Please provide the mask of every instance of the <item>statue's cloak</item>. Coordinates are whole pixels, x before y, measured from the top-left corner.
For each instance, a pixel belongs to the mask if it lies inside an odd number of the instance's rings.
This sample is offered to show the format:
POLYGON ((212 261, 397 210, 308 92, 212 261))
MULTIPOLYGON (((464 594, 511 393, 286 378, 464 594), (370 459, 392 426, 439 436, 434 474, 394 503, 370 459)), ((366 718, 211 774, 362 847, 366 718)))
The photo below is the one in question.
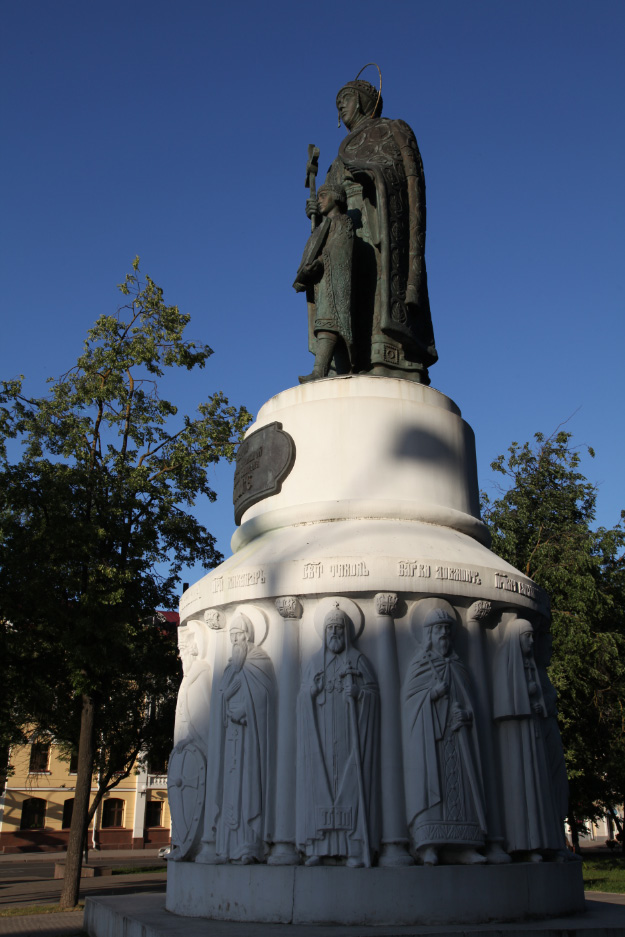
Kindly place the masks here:
POLYGON ((364 206, 373 243, 380 254, 380 275, 381 279, 379 321, 382 332, 400 342, 405 349, 428 367, 437 361, 429 300, 425 259, 426 216, 425 181, 422 160, 413 131, 404 121, 379 118, 363 120, 341 143, 338 158, 330 169, 329 177, 346 184, 346 174, 362 185, 364 206))

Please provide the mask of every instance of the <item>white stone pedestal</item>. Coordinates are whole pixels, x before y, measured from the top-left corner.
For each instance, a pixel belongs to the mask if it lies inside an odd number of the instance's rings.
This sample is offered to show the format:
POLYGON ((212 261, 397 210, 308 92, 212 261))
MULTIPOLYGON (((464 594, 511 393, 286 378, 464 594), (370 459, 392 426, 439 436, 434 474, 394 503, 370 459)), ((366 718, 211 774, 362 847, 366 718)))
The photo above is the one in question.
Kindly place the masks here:
POLYGON ((584 911, 581 863, 545 863, 543 867, 530 863, 477 867, 455 866, 357 869, 328 867, 307 868, 303 866, 274 868, 263 865, 249 867, 207 866, 196 863, 169 863, 167 907, 171 910, 171 894, 176 896, 176 914, 234 921, 312 924, 409 925, 473 924, 483 922, 520 920, 584 911))
MULTIPOLYGON (((246 437, 273 423, 292 440, 296 456, 278 491, 248 507, 231 543, 235 554, 185 592, 181 601, 181 640, 196 662, 185 669, 170 786, 176 848, 168 869, 167 909, 175 914, 238 921, 398 924, 503 921, 581 910, 584 901, 578 864, 554 859, 562 841, 554 752, 547 748, 542 687, 547 673, 518 635, 546 630, 549 600, 539 587, 488 550, 488 532, 480 519, 473 433, 453 402, 435 390, 403 380, 355 376, 323 380, 284 391, 265 404, 246 437), (517 669, 531 705, 527 712, 506 698, 510 667, 517 669), (337 611, 346 641, 340 654, 329 651, 328 628, 337 611), (232 642, 245 644, 247 655, 240 671, 230 661, 232 642), (434 621, 448 630, 449 649, 437 652, 434 621), (512 762, 529 745, 532 763, 512 762), (522 817, 525 840, 509 818, 522 817), (439 866, 414 865, 424 858, 439 866)), ((264 471, 262 445, 250 439, 249 473, 264 471)))

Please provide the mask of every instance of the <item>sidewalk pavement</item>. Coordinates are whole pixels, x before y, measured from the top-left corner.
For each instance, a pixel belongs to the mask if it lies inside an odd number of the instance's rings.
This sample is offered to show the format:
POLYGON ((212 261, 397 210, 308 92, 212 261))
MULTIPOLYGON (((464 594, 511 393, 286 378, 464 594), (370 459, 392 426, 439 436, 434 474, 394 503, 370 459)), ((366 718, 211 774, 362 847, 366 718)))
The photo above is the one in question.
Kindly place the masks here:
MULTIPOLYGON (((149 859, 158 857, 159 847, 149 847, 144 849, 131 850, 127 849, 107 850, 100 850, 90 849, 88 856, 89 864, 96 863, 109 864, 114 860, 116 865, 123 864, 117 860, 133 860, 142 858, 149 859)), ((0 879, 1 877, 1 866, 4 864, 48 862, 65 861, 67 853, 64 849, 44 852, 0 853, 0 879)), ((164 868, 167 863, 163 862, 164 868)))
MULTIPOLYGON (((11 908, 26 908, 30 905, 53 905, 57 903, 60 895, 62 880, 36 878, 37 865, 45 862, 49 863, 65 859, 65 852, 0 855, 0 910, 11 908), (17 865, 24 869, 23 874, 15 881, 2 872, 10 864, 13 868, 17 865)), ((72 937, 83 934, 83 910, 69 911, 7 917, 0 917, 0 937, 72 937)), ((162 861, 162 871, 82 879, 80 891, 81 903, 89 895, 126 895, 139 893, 164 892, 166 880, 166 863, 162 861)), ((142 857, 156 865, 160 863, 157 857, 157 849, 139 851, 117 850, 91 853, 88 862, 95 865, 123 865, 131 859, 142 857)))

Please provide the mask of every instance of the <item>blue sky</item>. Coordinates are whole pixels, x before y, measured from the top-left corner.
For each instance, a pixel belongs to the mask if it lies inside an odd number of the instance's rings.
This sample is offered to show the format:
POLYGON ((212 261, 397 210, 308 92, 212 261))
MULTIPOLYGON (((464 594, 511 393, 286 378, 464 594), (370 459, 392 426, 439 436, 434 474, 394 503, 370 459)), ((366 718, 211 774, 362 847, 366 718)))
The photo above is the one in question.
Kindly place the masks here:
MULTIPOLYGON (((329 167, 345 130, 337 128, 335 94, 371 59, 383 68, 384 115, 406 119, 417 135, 425 166, 428 202, 427 265, 439 363, 431 370, 432 385, 455 400, 476 433, 480 484, 490 488, 490 462, 514 440, 526 441, 537 429, 549 434, 565 421, 578 444, 594 446, 597 458, 582 461, 587 476, 599 485, 598 524, 613 525, 624 502, 625 437, 623 416, 625 147, 625 4, 619 1, 396 0, 392 2, 253 2, 21 0, 3 5, 1 16, 2 155, 1 292, 3 306, 0 375, 26 374, 29 392, 42 392, 46 376, 61 374, 76 360, 89 325, 119 304, 116 289, 137 253, 142 267, 192 319, 188 334, 211 345, 216 353, 198 375, 172 375, 162 389, 187 413, 216 388, 254 412, 270 397, 295 383, 313 364, 307 350, 305 300, 290 288, 310 228, 304 213, 307 144, 321 149, 320 168, 329 167)), ((231 466, 213 471, 218 503, 196 505, 227 556, 232 525, 231 466)))

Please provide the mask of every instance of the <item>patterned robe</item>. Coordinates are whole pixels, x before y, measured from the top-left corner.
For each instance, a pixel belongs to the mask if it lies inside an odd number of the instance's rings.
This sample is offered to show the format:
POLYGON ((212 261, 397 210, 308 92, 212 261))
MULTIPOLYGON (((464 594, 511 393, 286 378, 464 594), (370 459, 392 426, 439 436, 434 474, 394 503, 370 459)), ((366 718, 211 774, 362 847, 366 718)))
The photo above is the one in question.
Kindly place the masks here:
POLYGON ((476 728, 473 721, 453 731, 451 724, 454 709, 458 708, 472 715, 473 707, 468 673, 455 653, 443 656, 429 649, 418 653, 411 663, 404 686, 403 703, 406 720, 407 775, 406 794, 410 832, 416 849, 430 845, 449 845, 461 847, 480 847, 485 843, 486 828, 484 798, 476 728), (449 693, 434 701, 431 691, 439 680, 449 686, 449 693))

